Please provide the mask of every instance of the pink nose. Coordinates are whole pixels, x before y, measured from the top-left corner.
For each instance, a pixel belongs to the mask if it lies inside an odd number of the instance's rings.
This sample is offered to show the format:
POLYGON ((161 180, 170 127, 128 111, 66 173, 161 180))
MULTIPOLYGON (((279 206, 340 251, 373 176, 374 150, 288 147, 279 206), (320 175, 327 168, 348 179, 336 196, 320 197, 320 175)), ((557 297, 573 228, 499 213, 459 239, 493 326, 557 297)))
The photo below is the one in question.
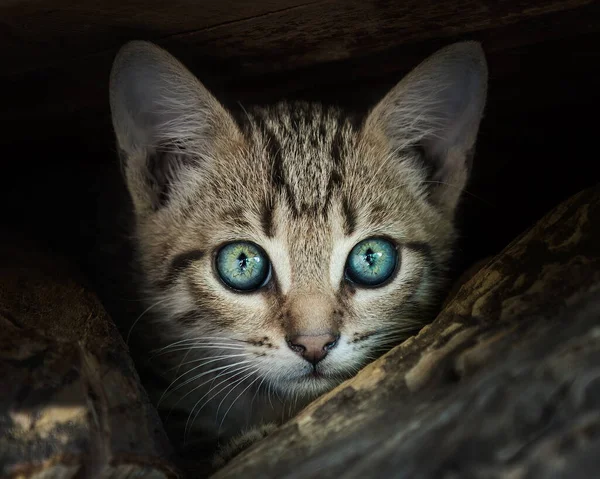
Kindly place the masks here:
POLYGON ((288 344, 290 348, 315 366, 320 361, 325 358, 329 351, 334 348, 340 335, 329 334, 310 335, 297 335, 290 338, 289 337, 288 344))

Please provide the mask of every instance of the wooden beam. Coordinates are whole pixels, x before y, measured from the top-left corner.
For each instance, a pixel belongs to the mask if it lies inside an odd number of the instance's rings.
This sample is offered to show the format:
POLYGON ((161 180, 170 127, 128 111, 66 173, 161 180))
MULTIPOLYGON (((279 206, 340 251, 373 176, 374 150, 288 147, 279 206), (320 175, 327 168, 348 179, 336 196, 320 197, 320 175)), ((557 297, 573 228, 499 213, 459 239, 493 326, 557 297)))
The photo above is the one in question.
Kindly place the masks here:
MULTIPOLYGON (((595 2, 578 8, 544 14, 510 15, 496 25, 492 16, 489 20, 489 26, 470 33, 458 26, 446 36, 435 37, 427 30, 397 28, 393 33, 382 28, 380 34, 389 36, 379 44, 375 31, 371 41, 358 42, 345 60, 332 61, 334 56, 325 58, 314 44, 310 33, 306 34, 306 44, 281 41, 279 45, 267 43, 253 50, 251 40, 246 44, 237 25, 217 27, 210 31, 214 41, 203 43, 192 34, 189 44, 183 41, 187 36, 166 39, 160 42, 183 60, 219 98, 244 103, 262 102, 297 94, 310 89, 328 94, 320 97, 339 97, 341 91, 348 98, 361 100, 363 106, 376 98, 382 89, 364 89, 365 83, 397 80, 426 56, 449 42, 470 38, 482 41, 490 60, 491 83, 490 94, 499 91, 500 79, 527 67, 518 57, 532 61, 525 48, 543 42, 564 41, 563 52, 570 43, 574 55, 584 47, 593 52, 587 44, 577 45, 576 37, 600 33, 600 4, 595 2), (504 72, 492 63, 494 53, 516 51, 504 72), (223 37, 223 44, 217 44, 217 29, 223 37), (314 59, 309 62, 308 55, 314 46, 314 59), (360 88, 360 94, 350 93, 350 88, 360 88), (304 61, 297 57, 302 50, 304 61)), ((31 72, 0 77, 0 89, 6 92, 0 126, 4 134, 1 143, 20 142, 31 137, 52 136, 84 126, 96 130, 110 126, 108 107, 108 77, 115 49, 72 60, 63 59, 60 65, 31 72)), ((353 25, 340 23, 329 41, 351 35, 353 25)), ((278 24, 281 30, 292 29, 299 35, 293 26, 278 24)), ((259 23, 254 26, 267 34, 266 26, 259 23)), ((557 64, 551 72, 543 73, 556 75, 557 64)), ((580 71, 591 61, 577 66, 580 71)), ((278 19, 268 16, 270 22, 278 19)))
POLYGON ((292 10, 304 4, 301 0, 263 0, 259 1, 231 0, 226 2, 187 0, 172 0, 168 2, 157 0, 108 0, 100 2, 96 0, 83 0, 76 2, 69 0, 15 0, 0 4, 0 58, 3 64, 2 76, 74 62, 90 54, 115 49, 128 40, 142 38, 155 40, 194 31, 227 31, 228 26, 292 10))
POLYGON ((4 75, 73 62, 86 55, 103 50, 112 50, 128 39, 142 38, 152 40, 170 48, 185 59, 195 59, 199 56, 236 60, 244 71, 264 73, 270 71, 295 69, 319 63, 343 60, 429 39, 442 38, 520 23, 536 17, 591 5, 594 0, 523 0, 516 2, 498 2, 491 0, 456 0, 444 2, 417 0, 405 0, 401 2, 384 2, 373 0, 328 0, 305 2, 297 0, 248 2, 241 0, 230 2, 179 0, 167 3, 156 0, 146 1, 139 0, 98 2, 87 0, 74 4, 66 0, 43 2, 22 0, 0 7, 0 16, 4 25, 0 48, 4 75))

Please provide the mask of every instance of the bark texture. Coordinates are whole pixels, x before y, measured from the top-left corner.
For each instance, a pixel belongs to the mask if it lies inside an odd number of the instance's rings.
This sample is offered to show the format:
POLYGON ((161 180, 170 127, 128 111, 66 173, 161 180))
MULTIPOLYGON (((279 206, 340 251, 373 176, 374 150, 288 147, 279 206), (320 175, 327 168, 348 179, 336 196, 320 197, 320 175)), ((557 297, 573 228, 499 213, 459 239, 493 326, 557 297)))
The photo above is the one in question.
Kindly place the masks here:
POLYGON ((161 479, 177 477, 177 473, 169 462, 169 446, 155 410, 149 403, 128 354, 127 348, 110 319, 95 296, 73 279, 77 275, 58 260, 35 250, 33 246, 21 241, 9 240, 3 232, 0 253, 0 477, 17 478, 123 478, 138 477, 161 479))
POLYGON ((306 408, 296 418, 231 461, 213 478, 362 478, 366 477, 449 478, 600 478, 600 242, 600 186, 579 193, 553 210, 465 282, 431 325, 372 364, 356 376, 306 408))

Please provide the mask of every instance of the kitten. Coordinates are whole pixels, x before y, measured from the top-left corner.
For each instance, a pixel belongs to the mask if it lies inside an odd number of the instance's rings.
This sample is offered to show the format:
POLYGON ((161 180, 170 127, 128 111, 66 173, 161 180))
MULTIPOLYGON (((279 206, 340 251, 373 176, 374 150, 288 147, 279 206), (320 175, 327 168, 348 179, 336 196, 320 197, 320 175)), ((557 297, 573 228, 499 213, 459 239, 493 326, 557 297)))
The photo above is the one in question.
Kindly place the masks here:
POLYGON ((184 66, 162 49, 145 42, 132 42, 123 47, 115 60, 110 81, 110 99, 114 129, 135 214, 135 240, 142 281, 141 287, 154 321, 141 328, 161 350, 158 365, 172 381, 162 393, 161 407, 183 411, 185 428, 172 436, 191 432, 210 444, 229 439, 247 428, 282 421, 308 401, 329 390, 432 319, 433 308, 439 303, 445 274, 455 239, 454 214, 469 173, 472 154, 486 98, 487 70, 482 48, 474 42, 457 43, 439 51, 410 73, 379 102, 359 124, 336 109, 300 102, 253 109, 236 116, 224 108, 184 66))

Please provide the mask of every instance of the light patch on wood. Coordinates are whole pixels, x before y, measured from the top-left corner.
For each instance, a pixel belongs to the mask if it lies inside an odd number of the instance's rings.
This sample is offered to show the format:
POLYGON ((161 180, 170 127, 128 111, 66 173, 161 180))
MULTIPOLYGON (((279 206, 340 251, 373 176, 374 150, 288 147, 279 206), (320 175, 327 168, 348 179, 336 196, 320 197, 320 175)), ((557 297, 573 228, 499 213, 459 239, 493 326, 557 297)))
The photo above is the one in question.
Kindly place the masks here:
POLYGON ((371 363, 361 371, 362 372, 349 380, 350 384, 356 391, 365 390, 371 390, 378 386, 385 377, 385 372, 383 368, 386 362, 385 358, 380 358, 379 361, 371 363))
POLYGON ((579 244, 581 242, 584 235, 583 226, 587 224, 588 220, 588 213, 589 205, 584 205, 577 211, 576 227, 572 230, 572 234, 562 242, 554 244, 550 243, 548 246, 549 250, 553 251, 555 250, 569 248, 573 245, 579 244))
POLYGON ((23 412, 14 412, 9 415, 15 427, 15 433, 17 429, 21 432, 20 437, 25 437, 33 433, 41 439, 49 438, 52 434, 56 435, 57 430, 62 425, 75 424, 86 425, 86 410, 82 405, 67 406, 53 405, 43 409, 42 411, 36 411, 36 418, 31 414, 23 412))
POLYGON ((77 406, 62 406, 56 405, 45 408, 41 413, 40 417, 36 422, 36 432, 40 437, 45 438, 58 426, 62 424, 73 423, 85 424, 86 420, 86 408, 81 405, 77 406))
POLYGON ((444 345, 440 349, 426 351, 416 364, 405 374, 405 381, 406 385, 411 392, 415 392, 422 388, 430 378, 440 361, 450 354, 462 344, 473 336, 478 328, 470 327, 459 332, 444 345))
MULTIPOLYGON (((80 383, 76 382, 61 390, 48 401, 48 405, 42 408, 34 408, 32 413, 17 410, 9 413, 9 414, 15 425, 19 427, 22 437, 27 437, 34 433, 37 438, 46 439, 56 435, 61 425, 75 425, 83 427, 87 424, 87 409, 82 402, 81 390, 80 383)), ((65 441, 69 438, 65 436, 65 441)))
POLYGON ((494 291, 506 281, 506 279, 503 280, 500 272, 496 270, 493 270, 486 274, 474 295, 478 298, 472 304, 470 314, 474 319, 485 314, 483 310, 487 304, 490 294, 494 291))
POLYGON ((441 337, 445 337, 451 335, 453 332, 462 327, 462 324, 458 323, 451 323, 446 329, 442 331, 441 336, 441 337))
POLYGON ((520 274, 514 282, 514 288, 517 289, 521 288, 526 285, 527 276, 524 272, 523 274, 520 274))
POLYGON ((15 430, 21 430, 26 431, 31 429, 34 423, 34 420, 31 414, 19 411, 14 412, 9 412, 9 416, 13 425, 15 430))
POLYGON ((57 463, 54 461, 44 461, 43 465, 37 471, 18 472, 12 477, 15 479, 68 479, 78 477, 78 473, 82 467, 78 465, 68 465, 57 463))

